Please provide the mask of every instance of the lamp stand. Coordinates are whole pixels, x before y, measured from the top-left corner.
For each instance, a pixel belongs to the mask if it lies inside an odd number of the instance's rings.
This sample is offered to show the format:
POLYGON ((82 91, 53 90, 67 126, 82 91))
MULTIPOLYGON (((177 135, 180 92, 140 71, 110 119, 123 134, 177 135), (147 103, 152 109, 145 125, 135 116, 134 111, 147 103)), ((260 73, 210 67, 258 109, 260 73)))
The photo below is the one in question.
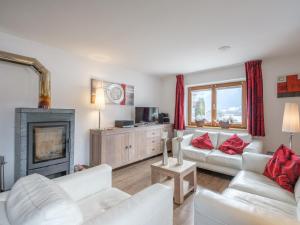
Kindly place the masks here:
POLYGON ((99 110, 99 129, 100 131, 101 118, 101 110, 99 110))
POLYGON ((291 150, 292 148, 292 141, 294 134, 292 133, 290 133, 289 142, 289 146, 291 150))

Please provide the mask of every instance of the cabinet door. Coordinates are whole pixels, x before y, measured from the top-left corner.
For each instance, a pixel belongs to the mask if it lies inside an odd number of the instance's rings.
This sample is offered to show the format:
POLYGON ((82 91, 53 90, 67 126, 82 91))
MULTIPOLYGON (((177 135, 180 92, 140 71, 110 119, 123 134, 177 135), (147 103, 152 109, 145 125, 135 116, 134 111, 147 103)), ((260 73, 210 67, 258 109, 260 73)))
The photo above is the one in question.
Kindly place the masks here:
POLYGON ((139 130, 135 131, 135 139, 134 137, 135 147, 136 155, 139 160, 142 159, 147 158, 147 131, 143 129, 144 130, 139 130))
POLYGON ((114 168, 121 166, 127 163, 129 159, 128 152, 128 133, 124 133, 120 134, 102 135, 102 150, 101 163, 106 163, 110 165, 114 168))
POLYGON ((136 141, 135 141, 136 139, 135 132, 130 132, 130 134, 129 132, 127 136, 128 156, 128 162, 134 162, 139 160, 140 158, 140 157, 137 146, 136 145, 136 141))

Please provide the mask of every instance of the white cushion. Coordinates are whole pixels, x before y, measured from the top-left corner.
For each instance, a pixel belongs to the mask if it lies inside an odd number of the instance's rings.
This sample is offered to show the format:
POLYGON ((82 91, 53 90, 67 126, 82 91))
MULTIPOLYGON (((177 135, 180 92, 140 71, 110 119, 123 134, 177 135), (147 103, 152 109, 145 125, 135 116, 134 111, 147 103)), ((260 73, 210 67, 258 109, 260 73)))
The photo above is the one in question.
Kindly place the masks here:
POLYGON ((222 152, 218 150, 213 150, 207 157, 206 161, 209 163, 216 165, 232 168, 237 169, 241 169, 242 167, 242 156, 238 154, 234 155, 227 154, 222 152))
POLYGON ((10 192, 7 200, 6 209, 10 224, 19 225, 58 225, 62 224, 67 225, 74 225, 82 223, 82 216, 79 208, 61 188, 51 180, 38 174, 34 174, 22 178, 17 181, 10 192))
POLYGON ((300 198, 300 180, 298 177, 298 179, 295 186, 294 191, 295 197, 297 204, 297 217, 299 221, 300 219, 300 200, 299 202, 300 198))
POLYGON ((121 202, 131 197, 130 195, 118 189, 114 188, 110 188, 92 195, 89 197, 81 199, 78 203, 79 206, 83 215, 84 222, 96 216, 117 205, 121 202))
POLYGON ((231 199, 234 199, 238 201, 246 204, 250 206, 254 206, 257 210, 265 212, 272 214, 276 214, 289 217, 293 219, 297 218, 296 206, 287 203, 272 199, 253 194, 244 192, 239 190, 228 188, 221 194, 231 199))
POLYGON ((300 221, 300 202, 298 202, 297 205, 297 220, 300 221))
POLYGON ((296 201, 299 202, 300 198, 300 180, 298 177, 298 179, 295 186, 294 190, 295 196, 296 201))
POLYGON ((204 162, 206 161, 206 157, 213 151, 211 150, 207 150, 193 147, 192 145, 188 145, 190 146, 186 146, 182 147, 183 154, 184 158, 185 158, 198 161, 204 162))
MULTIPOLYGON (((232 136, 235 134, 233 133, 228 133, 220 132, 219 135, 217 148, 219 148, 219 146, 232 136)), ((251 143, 252 141, 252 136, 250 134, 246 133, 236 133, 238 137, 242 139, 243 141, 247 143, 251 143)))
POLYGON ((200 130, 195 130, 194 134, 192 139, 196 138, 196 137, 204 135, 206 133, 208 133, 208 135, 211 141, 214 148, 216 148, 217 147, 219 132, 204 131, 200 130))
POLYGON ((0 201, 0 225, 10 225, 8 220, 5 206, 5 202, 4 201, 0 201))
POLYGON ((230 188, 236 189, 265 197, 295 205, 296 205, 296 202, 293 194, 290 192, 286 190, 281 187, 275 182, 263 175, 255 173, 248 171, 240 171, 231 182, 229 185, 230 188))

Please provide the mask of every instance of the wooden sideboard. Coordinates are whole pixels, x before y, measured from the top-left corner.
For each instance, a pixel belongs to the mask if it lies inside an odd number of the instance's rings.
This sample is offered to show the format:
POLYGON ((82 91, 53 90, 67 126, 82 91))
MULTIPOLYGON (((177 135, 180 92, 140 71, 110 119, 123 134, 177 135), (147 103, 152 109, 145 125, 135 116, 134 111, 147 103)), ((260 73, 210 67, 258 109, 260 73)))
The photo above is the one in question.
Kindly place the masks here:
POLYGON ((116 128, 108 130, 90 130, 90 166, 94 166, 105 163, 110 165, 113 169, 157 155, 162 153, 163 149, 161 139, 161 135, 162 131, 168 131, 169 139, 167 145, 169 150, 171 150, 171 139, 173 136, 173 124, 158 124, 156 125, 150 125, 131 128, 116 128))

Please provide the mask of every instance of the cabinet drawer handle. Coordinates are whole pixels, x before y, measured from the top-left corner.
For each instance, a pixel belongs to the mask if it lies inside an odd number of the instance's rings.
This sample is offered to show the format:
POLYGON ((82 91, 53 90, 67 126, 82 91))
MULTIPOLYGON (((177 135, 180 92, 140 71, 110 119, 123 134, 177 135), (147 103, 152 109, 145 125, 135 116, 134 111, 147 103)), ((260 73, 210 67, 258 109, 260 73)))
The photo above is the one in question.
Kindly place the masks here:
POLYGON ((130 146, 129 144, 129 148, 132 148, 131 144, 130 146))
POLYGON ((128 146, 126 146, 125 149, 128 149, 128 146))

